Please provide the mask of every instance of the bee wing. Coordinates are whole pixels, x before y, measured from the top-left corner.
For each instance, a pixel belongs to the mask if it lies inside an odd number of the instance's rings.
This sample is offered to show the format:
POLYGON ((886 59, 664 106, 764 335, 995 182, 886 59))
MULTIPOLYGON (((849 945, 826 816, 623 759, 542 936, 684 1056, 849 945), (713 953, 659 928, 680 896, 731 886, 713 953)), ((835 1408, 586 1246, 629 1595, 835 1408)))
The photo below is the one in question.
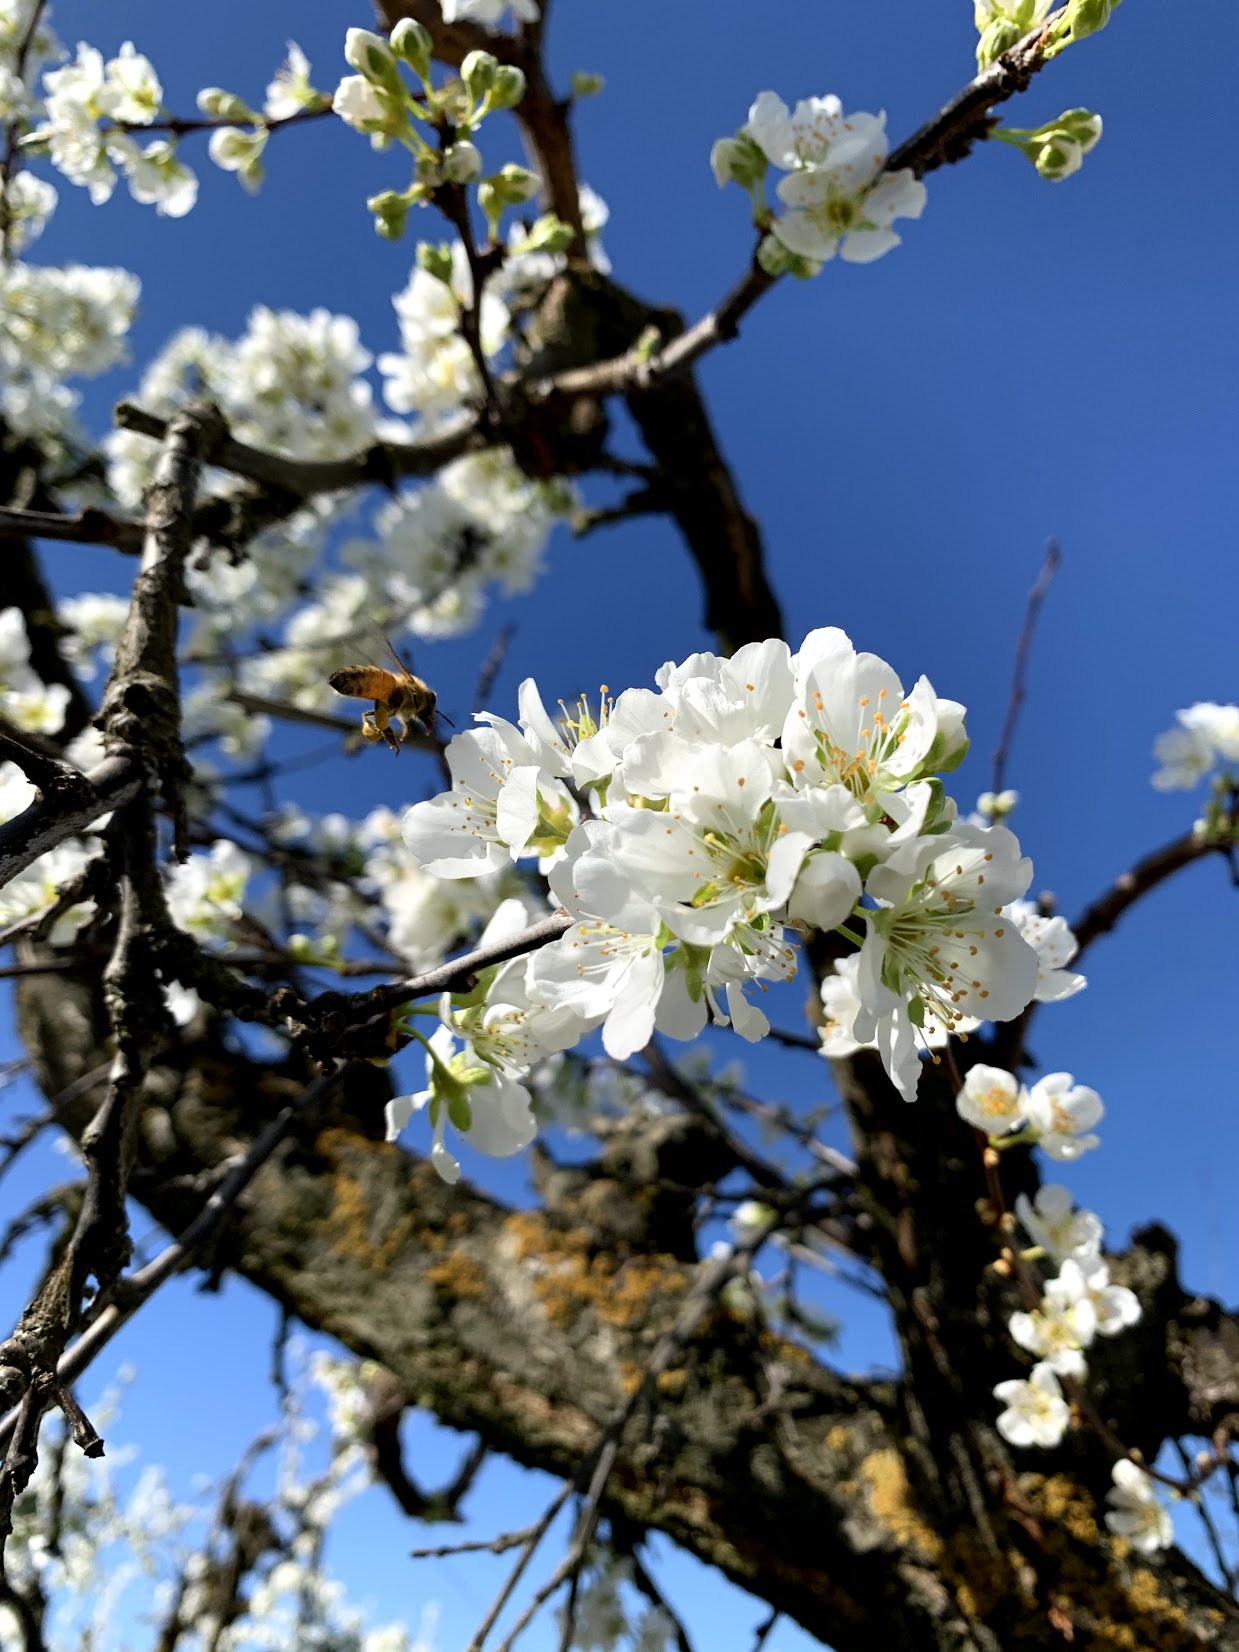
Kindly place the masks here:
POLYGON ((401 673, 406 676, 413 676, 414 674, 401 658, 388 638, 384 639, 386 648, 392 659, 401 673))

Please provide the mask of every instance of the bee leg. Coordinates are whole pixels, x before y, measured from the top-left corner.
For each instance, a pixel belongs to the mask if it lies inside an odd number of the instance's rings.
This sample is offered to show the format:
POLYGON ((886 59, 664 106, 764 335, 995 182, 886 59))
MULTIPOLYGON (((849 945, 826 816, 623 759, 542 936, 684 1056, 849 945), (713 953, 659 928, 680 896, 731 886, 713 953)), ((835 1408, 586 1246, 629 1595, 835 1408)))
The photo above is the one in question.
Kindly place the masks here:
POLYGON ((364 739, 370 742, 374 742, 384 737, 383 729, 376 719, 374 712, 365 712, 362 717, 361 730, 364 739))

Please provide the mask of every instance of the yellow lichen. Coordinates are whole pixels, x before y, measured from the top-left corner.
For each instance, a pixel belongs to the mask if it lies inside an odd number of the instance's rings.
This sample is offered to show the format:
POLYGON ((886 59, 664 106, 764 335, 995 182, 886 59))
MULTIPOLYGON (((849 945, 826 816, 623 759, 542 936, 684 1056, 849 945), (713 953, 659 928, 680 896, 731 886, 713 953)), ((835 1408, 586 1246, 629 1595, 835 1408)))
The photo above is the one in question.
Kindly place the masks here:
POLYGON ((920 1516, 913 1507, 908 1482, 901 1458, 895 1448, 885 1447, 869 1453, 859 1465, 859 1473, 866 1490, 869 1509, 876 1520, 886 1528, 900 1546, 915 1546, 924 1558, 937 1562, 943 1553, 942 1538, 920 1516))
POLYGON ((467 1298, 480 1299, 487 1293, 487 1275, 484 1266, 458 1248, 425 1269, 424 1277, 432 1285, 443 1290, 451 1297, 457 1299, 467 1298))

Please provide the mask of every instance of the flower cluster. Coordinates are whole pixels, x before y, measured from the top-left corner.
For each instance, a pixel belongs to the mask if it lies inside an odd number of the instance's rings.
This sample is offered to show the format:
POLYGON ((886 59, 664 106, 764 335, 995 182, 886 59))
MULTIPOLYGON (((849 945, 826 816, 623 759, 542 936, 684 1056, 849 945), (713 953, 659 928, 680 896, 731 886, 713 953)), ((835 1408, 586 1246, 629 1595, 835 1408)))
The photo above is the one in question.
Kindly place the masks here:
POLYGON ((125 358, 125 339, 137 304, 139 280, 124 269, 69 266, 63 268, 35 266, 20 261, 0 266, 0 414, 11 431, 55 449, 80 441, 74 413, 78 397, 61 382, 67 376, 98 376, 125 358))
POLYGON ((924 677, 907 694, 891 667, 832 628, 811 633, 795 656, 781 640, 746 645, 731 660, 703 653, 659 670, 656 690, 634 689, 550 717, 531 679, 520 687, 520 726, 488 713, 447 747, 453 789, 407 811, 404 838, 427 873, 451 879, 498 871, 520 858, 536 858, 573 925, 560 940, 488 977, 465 1008, 444 1002, 444 1031, 465 1044, 456 1056, 434 1047, 426 1099, 475 1122, 474 1073, 517 1086, 537 1059, 600 1028, 605 1051, 619 1061, 644 1047, 655 1030, 689 1041, 712 1019, 754 1042, 769 1030, 765 1014, 749 994, 795 975, 798 935, 838 928, 856 943, 854 1036, 877 1046, 894 1084, 908 1100, 916 1094, 927 1025, 949 1030, 1017 1015, 1038 991, 1039 955, 1004 908, 1026 892, 1032 871, 1011 831, 961 822, 937 775, 956 766, 966 750, 962 706, 939 697, 924 677))
MULTIPOLYGON (((370 137, 373 148, 385 149, 396 140, 409 150, 414 162, 412 181, 404 191, 387 190, 368 201, 379 235, 394 240, 403 234, 411 206, 427 204, 442 188, 477 185, 477 201, 489 223, 492 242, 503 212, 532 198, 542 181, 530 170, 511 162, 484 178, 482 156, 473 140, 486 115, 518 106, 525 94, 524 72, 480 49, 469 52, 460 65, 459 79, 437 87, 432 80, 433 37, 422 24, 404 17, 387 38, 355 27, 346 34, 345 58, 359 72, 340 81, 331 106, 345 123, 370 137), (420 130, 425 123, 436 137, 450 132, 450 143, 431 142, 420 130), (412 92, 402 72, 407 67, 420 86, 412 92)), ((572 231, 547 219, 543 233, 566 246, 572 231)))
POLYGON ((838 252, 846 262, 871 263, 901 242, 891 225, 896 218, 920 218, 927 198, 925 187, 910 170, 886 171, 888 149, 884 114, 844 113, 840 100, 832 95, 801 100, 792 112, 774 92, 762 92, 750 108, 748 121, 732 139, 718 140, 711 153, 711 164, 717 183, 738 182, 751 193, 758 225, 771 229, 758 254, 768 273, 812 274, 838 252), (764 197, 764 177, 769 164, 785 173, 775 192, 787 210, 772 219, 764 197))
POLYGON ((979 1063, 970 1069, 956 1100, 957 1112, 968 1122, 1009 1147, 1016 1141, 1036 1141, 1049 1156, 1061 1162, 1071 1162, 1099 1144, 1099 1138, 1089 1132, 1105 1113, 1097 1092, 1075 1083, 1071 1073, 1051 1073, 1026 1090, 1011 1073, 979 1063))
POLYGON ((1033 164, 1040 176, 1049 181, 1061 181, 1080 170, 1084 155, 1091 151, 1102 135, 1102 121, 1100 116, 1086 109, 1075 108, 1035 129, 996 127, 988 135, 1022 151, 1033 164))
POLYGON ((73 61, 44 75, 45 103, 43 118, 26 140, 28 146, 46 152, 53 164, 69 181, 87 188, 95 205, 106 201, 114 190, 118 167, 127 180, 132 197, 141 204, 153 204, 164 216, 179 217, 190 211, 197 197, 197 178, 178 160, 175 139, 163 136, 142 147, 131 134, 132 128, 148 127, 162 115, 162 88, 151 63, 126 41, 117 56, 105 62, 97 48, 82 42, 73 61))
MULTIPOLYGON (((1030 1375, 997 1383, 993 1394, 1004 1405, 995 1426, 1013 1446, 1051 1448, 1060 1443, 1072 1416, 1059 1379, 1085 1380, 1087 1373, 1086 1351, 1098 1336, 1114 1336, 1141 1319, 1140 1302, 1129 1288, 1113 1284, 1102 1251, 1103 1224, 1093 1212, 1075 1208, 1068 1188, 1046 1183, 1031 1200, 1023 1193, 1015 1201, 1015 1214, 1031 1242, 1022 1262, 1049 1260, 1058 1272, 1046 1280, 1037 1307, 1010 1315, 1010 1337, 1035 1358, 1030 1375)), ((1008 1072, 979 1064, 970 1069, 955 1104, 962 1118, 987 1134, 993 1147, 1002 1148, 1017 1140, 1035 1140, 1054 1159, 1070 1162, 1099 1141, 1086 1131, 1103 1115, 1096 1092, 1075 1084, 1070 1074, 1050 1074, 1028 1091, 1008 1072)), ((1125 1459, 1115 1463, 1107 1526, 1145 1550, 1167 1545, 1172 1539, 1171 1521, 1154 1496, 1149 1478, 1137 1464, 1125 1459)))
POLYGON ((242 917, 242 902, 252 869, 251 858, 229 840, 216 840, 208 854, 196 853, 168 869, 165 892, 169 913, 176 925, 203 941, 226 946, 232 941, 235 923, 242 917))

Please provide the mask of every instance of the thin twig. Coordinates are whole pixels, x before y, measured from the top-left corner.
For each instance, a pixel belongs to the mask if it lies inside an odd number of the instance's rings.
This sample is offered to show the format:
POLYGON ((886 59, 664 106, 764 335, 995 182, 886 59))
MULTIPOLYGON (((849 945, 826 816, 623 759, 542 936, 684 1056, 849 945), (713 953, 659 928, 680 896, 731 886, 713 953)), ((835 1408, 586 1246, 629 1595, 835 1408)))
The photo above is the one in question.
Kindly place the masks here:
POLYGON ((1050 539, 1047 544, 1044 559, 1037 579, 1029 594, 1022 627, 1016 646, 1010 695, 998 744, 994 751, 991 787, 996 798, 1002 791, 1007 763, 1020 711, 1024 702, 1026 670, 1037 619, 1050 585, 1061 563, 1061 552, 1057 539, 1050 539))
MULTIPOLYGON (((226 1175, 198 1215, 182 1235, 145 1266, 121 1282, 109 1304, 58 1361, 56 1379, 64 1385, 77 1379, 124 1325, 167 1279, 191 1266, 216 1233, 224 1217, 288 1133, 295 1120, 311 1112, 343 1078, 346 1068, 336 1073, 314 1078, 297 1099, 283 1108, 244 1154, 236 1157, 226 1175)), ((5 1449, 15 1424, 11 1416, 0 1423, 0 1450, 5 1449)), ((98 1072, 85 1077, 97 1081, 98 1072)))

